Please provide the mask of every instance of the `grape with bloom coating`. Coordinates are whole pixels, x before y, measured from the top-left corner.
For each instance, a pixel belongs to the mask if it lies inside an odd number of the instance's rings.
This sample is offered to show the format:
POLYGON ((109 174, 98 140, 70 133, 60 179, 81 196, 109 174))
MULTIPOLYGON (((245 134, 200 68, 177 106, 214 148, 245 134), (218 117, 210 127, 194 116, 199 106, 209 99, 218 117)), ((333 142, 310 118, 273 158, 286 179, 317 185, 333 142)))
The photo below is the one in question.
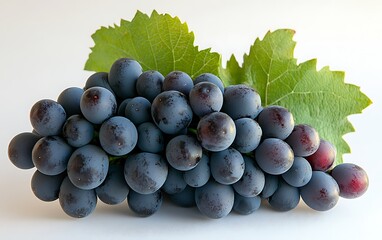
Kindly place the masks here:
POLYGON ((222 112, 214 112, 207 115, 202 118, 199 122, 197 126, 197 137, 201 144, 205 149, 210 151, 215 152, 221 151, 227 149, 233 142, 235 138, 236 134, 236 129, 234 121, 226 114, 222 112))
POLYGON ((362 168, 355 164, 349 163, 343 163, 334 167, 334 168, 331 172, 332 177, 335 179, 339 186, 340 190, 340 195, 341 197, 350 199, 357 198, 363 195, 368 189, 369 181, 366 171, 362 168))

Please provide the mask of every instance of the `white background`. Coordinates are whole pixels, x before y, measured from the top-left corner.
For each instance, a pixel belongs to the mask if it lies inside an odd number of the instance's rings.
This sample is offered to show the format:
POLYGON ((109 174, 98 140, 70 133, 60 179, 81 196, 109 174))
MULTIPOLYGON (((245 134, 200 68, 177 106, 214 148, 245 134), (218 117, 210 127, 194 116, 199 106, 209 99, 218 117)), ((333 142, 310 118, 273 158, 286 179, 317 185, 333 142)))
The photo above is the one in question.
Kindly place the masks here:
POLYGON ((0 0, 0 154, 0 239, 35 239, 40 238, 63 239, 233 239, 239 238, 264 239, 361 239, 381 239, 382 215, 381 139, 382 109, 381 57, 382 53, 382 3, 376 0, 348 1, 291 1, 197 0, 189 1, 173 0, 77 1, 73 0, 67 1, 10 1, 0 0), (351 200, 341 199, 335 208, 327 212, 315 212, 302 203, 293 211, 282 213, 276 212, 265 206, 250 216, 231 215, 218 221, 203 218, 195 209, 182 209, 166 203, 155 216, 147 218, 136 218, 128 209, 126 202, 117 206, 98 205, 94 213, 85 219, 72 219, 63 213, 57 201, 52 203, 40 202, 30 190, 30 178, 35 170, 19 170, 8 161, 7 149, 10 139, 19 132, 30 131, 29 111, 34 102, 43 98, 55 99, 63 89, 73 86, 83 86, 86 78, 92 73, 82 70, 93 45, 90 35, 101 26, 118 24, 121 18, 131 20, 137 9, 149 15, 154 8, 160 13, 169 13, 187 22, 196 37, 195 43, 203 49, 209 47, 222 54, 224 62, 233 52, 240 61, 256 37, 263 37, 267 31, 282 28, 296 29, 296 42, 295 56, 300 62, 317 57, 319 68, 328 65, 333 69, 346 71, 346 81, 360 86, 362 91, 372 99, 373 104, 361 114, 349 117, 357 132, 344 136, 353 152, 344 156, 345 161, 361 165, 369 173, 370 183, 368 192, 359 199, 351 200))

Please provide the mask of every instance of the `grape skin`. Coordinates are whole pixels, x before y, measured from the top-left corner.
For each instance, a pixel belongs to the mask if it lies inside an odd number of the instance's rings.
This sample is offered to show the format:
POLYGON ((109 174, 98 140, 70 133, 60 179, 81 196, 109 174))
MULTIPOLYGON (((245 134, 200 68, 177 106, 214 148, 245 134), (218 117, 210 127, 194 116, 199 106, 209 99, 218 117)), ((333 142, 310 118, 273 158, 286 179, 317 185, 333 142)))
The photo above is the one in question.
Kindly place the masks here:
POLYGON ((195 188, 191 187, 187 185, 183 191, 173 194, 168 195, 169 199, 176 205, 182 207, 192 207, 196 206, 195 197, 195 188))
POLYGON ((186 73, 181 71, 173 71, 166 75, 164 79, 162 89, 163 87, 163 91, 167 91, 174 90, 178 91, 182 93, 186 96, 188 96, 190 92, 194 85, 193 81, 190 76, 186 73))
POLYGON ((332 177, 335 179, 339 186, 340 190, 340 196, 344 198, 350 199, 357 198, 363 195, 367 191, 369 184, 369 180, 366 171, 359 166, 355 164, 349 163, 343 163, 334 167, 334 168, 331 172, 332 177))
POLYGON ((108 79, 108 73, 106 72, 95 72, 97 73, 92 74, 87 80, 85 84, 84 90, 86 90, 92 87, 102 87, 107 89, 115 95, 115 94, 109 84, 108 79))
POLYGON ((235 120, 239 118, 247 117, 253 119, 257 117, 261 110, 261 102, 260 95, 252 88, 245 85, 242 84, 238 85, 233 85, 226 87, 223 95, 224 99, 223 108, 222 106, 222 111, 228 114, 231 118, 235 120))
POLYGON ((294 187, 301 187, 305 185, 310 181, 312 174, 312 169, 309 163, 305 158, 299 157, 295 157, 294 160, 292 167, 286 172, 282 174, 282 178, 290 185, 294 187))
POLYGON ((228 148, 228 149, 218 152, 211 153, 210 162, 211 174, 217 182, 222 184, 229 185, 237 182, 243 175, 245 167, 245 163, 243 157, 240 152, 233 148, 228 148))
POLYGON ((210 218, 214 219, 218 219, 227 216, 231 211, 233 207, 234 201, 234 191, 231 186, 227 185, 223 185, 211 179, 208 183, 201 187, 195 189, 195 201, 197 206, 201 213, 210 218))
POLYGON ((107 204, 111 205, 115 205, 121 203, 126 200, 128 194, 130 190, 125 180, 123 170, 120 165, 110 165, 107 176, 100 186, 95 189, 98 197, 101 201, 107 204))
POLYGON ((151 108, 151 115, 154 122, 164 133, 169 134, 177 134, 182 130, 188 127, 192 120, 193 114, 192 110, 188 103, 186 96, 182 93, 178 91, 173 90, 171 91, 166 91, 161 93, 153 100, 151 108))
POLYGON ((173 194, 181 192, 186 188, 187 184, 184 180, 183 177, 183 172, 179 171, 172 167, 169 167, 168 172, 168 174, 166 180, 163 185, 161 189, 166 193, 169 194, 173 194))
POLYGON ((223 103, 223 95, 220 90, 215 84, 206 82, 202 82, 195 85, 190 91, 189 96, 190 105, 194 113, 200 117, 202 117, 212 112, 217 112, 221 110, 223 103))
POLYGON ((315 210, 320 211, 326 211, 331 209, 337 204, 339 197, 340 192, 339 187, 337 183, 333 177, 328 174, 324 172, 318 171, 313 171, 311 180, 304 186, 300 188, 300 193, 303 200, 309 207, 315 210))
POLYGON ((125 179, 131 189, 138 193, 143 194, 151 194, 159 190, 163 185, 166 180, 168 173, 168 167, 166 161, 159 155, 150 153, 143 152, 128 156, 125 162, 124 169, 124 173, 125 179))
POLYGON ((95 192, 93 189, 87 190, 80 189, 73 185, 67 176, 63 181, 60 187, 59 198, 59 202, 61 207, 65 213, 72 217, 77 218, 81 218, 85 217, 89 215, 93 212, 96 207, 97 201, 97 197, 95 192))
POLYGON ((34 164, 32 158, 32 152, 33 148, 36 143, 41 137, 33 133, 27 132, 22 132, 24 133, 20 133, 13 137, 8 146, 8 156, 11 162, 17 167, 21 169, 30 169, 34 167, 34 164))
POLYGON ((163 134, 157 126, 151 122, 146 122, 141 124, 140 124, 137 129, 138 133, 138 140, 137 145, 140 150, 144 152, 156 153, 160 153, 161 152, 165 149, 165 145, 164 138, 163 134))
POLYGON ((105 151, 110 154, 116 156, 121 156, 129 153, 133 150, 137 143, 138 139, 138 133, 136 128, 134 124, 128 119, 124 117, 119 116, 115 116, 105 121, 101 126, 99 132, 99 136, 100 144, 105 151))
POLYGON ((300 196, 299 189, 288 184, 283 180, 280 180, 277 188, 275 192, 269 197, 268 201, 271 206, 276 210, 281 211, 289 211, 297 207, 298 204, 300 200, 300 196))
POLYGON ((201 159, 196 167, 190 170, 184 172, 183 176, 184 180, 189 186, 194 187, 200 187, 207 183, 210 178, 211 173, 209 164, 210 160, 207 154, 203 152, 201 159))
POLYGON ((333 165, 335 161, 336 157, 336 148, 329 142, 325 140, 321 139, 320 142, 318 149, 311 155, 307 157, 306 158, 310 164, 313 170, 324 171, 326 171, 330 169, 333 165))
POLYGON ((258 123, 254 120, 250 118, 240 118, 236 120, 235 119, 236 135, 236 136, 233 143, 233 147, 242 153, 248 153, 254 151, 258 146, 261 140, 262 134, 262 130, 258 123))
POLYGON ((72 148, 67 144, 65 140, 60 137, 56 136, 48 136, 42 138, 37 141, 33 148, 32 153, 32 159, 35 166, 39 171, 47 175, 57 175, 65 171, 66 171, 68 162, 70 157, 72 153, 72 148))
POLYGON ((136 88, 138 95, 144 97, 150 101, 151 103, 157 95, 162 92, 162 88, 164 79, 164 77, 160 72, 153 70, 149 70, 144 72, 138 77, 136 84, 136 88))
POLYGON ((214 112, 202 117, 197 126, 197 137, 201 144, 203 148, 212 152, 216 152, 224 150, 228 148, 234 141, 236 134, 236 129, 234 121, 227 114, 220 112, 214 112))
POLYGON ((260 112, 257 119, 260 126, 263 132, 263 138, 278 138, 284 140, 290 135, 293 130, 294 126, 294 120, 293 116, 290 111, 283 107, 279 106, 267 106, 260 112))
POLYGON ((259 208, 261 204, 261 198, 258 196, 249 197, 245 197, 239 194, 235 193, 235 197, 234 201, 233 210, 234 211, 239 214, 244 215, 248 215, 259 209, 259 208))
POLYGON ((67 173, 70 180, 76 187, 86 190, 93 189, 99 186, 105 179, 107 175, 109 166, 109 160, 107 154, 99 147, 95 145, 86 145, 82 147, 75 150, 71 156, 67 165, 67 173))
POLYGON ((202 148, 198 142, 194 137, 186 135, 178 135, 169 141, 166 147, 166 158, 169 164, 174 168, 181 171, 185 171, 190 170, 197 166, 202 156, 202 148))
POLYGON ((77 114, 81 114, 80 104, 80 100, 82 95, 84 91, 83 89, 76 87, 71 87, 66 89, 58 96, 57 101, 64 109, 66 113, 67 117, 77 114))
POLYGON ((258 164, 263 171, 269 174, 278 175, 285 173, 293 164, 294 156, 293 152, 289 145, 282 140, 274 138, 268 138, 263 141, 255 151, 255 158, 258 164))
POLYGON ((54 200, 58 199, 60 187, 64 178, 66 177, 66 172, 64 172, 58 175, 54 175, 52 176, 46 175, 37 170, 36 170, 31 179, 31 188, 35 196, 39 199, 46 202, 54 201, 54 200))
POLYGON ((100 124, 107 119, 115 115, 117 108, 117 103, 115 98, 112 92, 111 92, 105 88, 99 87, 93 87, 86 90, 82 96, 80 104, 81 111, 85 118, 90 122, 96 124, 100 124))
POLYGON ((273 175, 265 173, 264 174, 265 178, 265 182, 264 187, 261 193, 260 194, 261 198, 266 199, 273 195, 274 193, 277 189, 279 182, 279 176, 277 175, 273 175))
POLYGON ((293 149, 295 156, 306 157, 312 155, 318 148, 320 143, 320 139, 318 133, 315 129, 310 126, 306 124, 299 124, 294 127, 294 128, 291 134, 285 140, 291 147, 293 149))
POLYGON ((245 169, 242 178, 237 182, 233 184, 233 187, 235 191, 239 194, 244 197, 252 197, 256 196, 260 194, 264 188, 265 184, 265 177, 263 172, 257 165, 254 159, 251 158, 247 156, 243 156, 243 158, 245 162, 245 169))
POLYGON ((195 85, 201 82, 209 82, 215 84, 219 88, 223 95, 224 91, 224 87, 223 83, 220 78, 219 78, 215 75, 211 73, 202 73, 194 79, 194 83, 195 85))
POLYGON ((66 121, 63 127, 63 138, 73 147, 81 147, 88 144, 93 140, 94 132, 94 128, 93 124, 92 124, 80 115, 71 115, 66 121))
POLYGON ((146 98, 142 97, 134 97, 127 102, 125 109, 125 116, 137 126, 142 123, 151 121, 151 103, 146 98))
POLYGON ((131 98, 136 96, 136 83, 138 78, 142 73, 142 68, 140 64, 136 61, 132 59, 126 58, 120 58, 113 63, 110 69, 108 78, 109 84, 112 89, 117 96, 122 99, 131 98))
POLYGON ((43 136, 47 136, 60 135, 62 127, 67 117, 66 113, 64 109, 60 104, 53 100, 48 99, 44 99, 35 103, 32 107, 30 113, 30 121, 34 129, 39 135, 43 136))
POLYGON ((160 190, 156 191, 157 192, 146 194, 140 194, 134 191, 131 191, 128 196, 127 200, 129 208, 136 214, 141 217, 147 217, 152 215, 157 212, 160 208, 162 204, 163 200, 163 196, 160 190))

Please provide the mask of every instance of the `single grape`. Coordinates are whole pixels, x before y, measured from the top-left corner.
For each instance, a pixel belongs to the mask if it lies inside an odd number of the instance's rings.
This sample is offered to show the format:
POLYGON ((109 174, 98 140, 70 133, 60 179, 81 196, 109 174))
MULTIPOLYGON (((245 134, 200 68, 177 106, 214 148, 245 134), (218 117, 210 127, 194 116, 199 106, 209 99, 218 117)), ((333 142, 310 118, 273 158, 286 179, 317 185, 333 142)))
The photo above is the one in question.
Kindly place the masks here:
POLYGON ((163 185, 167 177, 168 173, 168 167, 166 161, 159 155, 150 153, 143 152, 128 156, 125 162, 124 169, 124 173, 125 179, 131 189, 138 193, 143 194, 151 194, 159 190, 163 185))
POLYGON ((67 173, 70 180, 76 187, 86 190, 93 189, 99 186, 105 179, 107 175, 109 166, 109 160, 107 154, 99 147, 95 145, 86 145, 82 147, 75 150, 71 156, 67 165, 67 173))
POLYGON ((320 211, 326 211, 332 208, 337 204, 339 197, 340 190, 338 185, 334 178, 328 174, 324 172, 320 171, 313 171, 311 180, 304 186, 300 188, 300 193, 303 200, 309 207, 315 210, 320 211))
POLYGON ((201 82, 209 82, 215 84, 217 86, 218 86, 222 93, 224 93, 224 87, 223 83, 220 78, 219 78, 215 75, 211 73, 202 73, 194 79, 194 83, 195 85, 201 82))
POLYGON ((129 119, 137 126, 142 123, 151 121, 151 103, 146 98, 142 97, 136 97, 129 100, 125 108, 125 116, 129 119))
POLYGON ((295 187, 291 186, 281 179, 276 190, 273 195, 269 197, 268 201, 271 206, 276 210, 281 211, 288 211, 293 209, 296 208, 300 200, 300 196, 299 189, 295 187))
POLYGON ((239 214, 244 215, 248 215, 259 209, 259 208, 261 204, 261 198, 258 196, 249 197, 245 197, 239 194, 235 193, 235 197, 234 201, 233 210, 234 211, 239 214))
POLYGON ((41 138, 41 137, 33 133, 28 132, 18 133, 15 137, 13 137, 8 146, 8 156, 11 162, 17 167, 21 169, 30 169, 34 167, 34 164, 32 158, 32 150, 37 141, 41 138))
POLYGON ((245 197, 252 197, 256 196, 260 194, 264 188, 265 184, 265 177, 263 172, 257 165, 254 159, 251 158, 247 156, 243 156, 245 163, 245 169, 242 178, 241 178, 235 183, 233 185, 234 190, 239 194, 245 197))
POLYGON ((189 96, 190 105, 194 113, 200 117, 202 117, 212 112, 217 112, 221 110, 223 103, 223 95, 219 88, 215 84, 207 82, 202 82, 195 85, 190 91, 189 96))
POLYGON ((217 219, 227 216, 231 211, 233 207, 234 201, 234 191, 231 186, 227 185, 220 184, 213 180, 211 180, 206 184, 202 187, 196 188, 195 193, 195 201, 198 208, 201 213, 210 218, 217 219))
POLYGON ((101 87, 93 87, 86 90, 82 96, 80 104, 81 111, 85 118, 89 121, 95 124, 101 124, 102 122, 116 114, 117 107, 117 103, 115 98, 112 92, 111 92, 105 88, 101 87))
POLYGON ((184 180, 183 177, 183 172, 179 171, 172 167, 169 167, 168 172, 167 178, 163 185, 161 189, 166 193, 169 194, 173 194, 181 192, 186 188, 187 184, 184 180))
POLYGON ((163 200, 163 196, 160 190, 156 191, 157 192, 146 194, 140 194, 136 192, 132 191, 129 194, 127 200, 129 208, 136 214, 141 217, 147 217, 152 215, 157 212, 160 208, 162 204, 163 200))
POLYGON ((198 142, 194 137, 187 135, 178 135, 169 141, 166 147, 166 158, 169 164, 176 169, 181 171, 185 171, 190 170, 197 166, 202 156, 202 148, 198 142))
POLYGON ((233 147, 236 148, 239 152, 243 153, 247 153, 251 152, 257 148, 260 142, 262 135, 262 130, 258 123, 254 120, 250 118, 240 118, 236 120, 235 119, 236 135, 235 139, 233 143, 233 147))
POLYGON ((188 96, 190 92, 194 85, 193 81, 190 76, 186 73, 181 71, 173 71, 166 75, 163 82, 163 91, 175 90, 180 92, 188 96))
POLYGON ((144 97, 150 101, 151 103, 157 95, 162 92, 162 87, 164 79, 164 77, 160 72, 153 70, 149 70, 144 72, 138 77, 136 84, 136 88, 138 95, 144 97))
POLYGON ((121 203, 126 200, 127 196, 129 192, 129 188, 125 180, 124 175, 123 168, 119 165, 114 164, 109 166, 108 173, 105 179, 102 184, 95 189, 98 197, 101 201, 109 205, 113 205, 121 203))
POLYGON ((197 128, 197 137, 203 147, 207 150, 215 152, 221 151, 227 149, 233 142, 235 138, 236 134, 236 129, 235 124, 231 117, 224 113, 220 112, 213 112, 203 117, 199 122, 197 128))
POLYGON ((86 190, 80 189, 73 185, 67 176, 63 181, 60 188, 59 197, 59 202, 61 207, 65 213, 72 217, 77 218, 81 218, 85 217, 89 215, 93 212, 96 207, 97 202, 97 198, 96 194, 94 190, 86 190))
POLYGON ((304 124, 298 124, 300 125, 295 125, 295 126, 291 134, 285 140, 291 147, 293 149, 295 156, 306 157, 313 154, 318 148, 320 143, 320 140, 318 132, 315 129, 308 125, 304 124))
POLYGON ((42 136, 46 136, 59 135, 61 132, 62 127, 67 117, 66 113, 64 109, 60 104, 53 100, 48 99, 44 99, 35 103, 32 107, 30 113, 30 121, 34 129, 38 134, 42 136))
POLYGON ((142 68, 140 64, 136 61, 132 59, 126 58, 120 58, 113 63, 110 69, 108 78, 109 84, 117 96, 122 99, 131 98, 136 96, 136 83, 138 78, 142 73, 142 68))
POLYGON ((366 171, 358 165, 350 163, 342 163, 335 166, 331 173, 332 177, 335 179, 339 186, 340 192, 340 197, 351 199, 359 197, 363 195, 368 189, 369 181, 366 171))
POLYGON ((210 168, 209 163, 210 159, 206 153, 203 153, 201 159, 195 168, 192 169, 184 172, 183 176, 184 180, 189 186, 194 187, 200 187, 207 183, 210 178, 211 173, 210 172, 210 168))
POLYGON ((177 91, 166 91, 161 93, 153 100, 151 108, 151 115, 154 122, 164 133, 169 134, 176 134, 189 126, 192 120, 193 114, 192 110, 188 103, 186 96, 182 93, 177 91))
POLYGON ((144 152, 157 153, 158 153, 162 152, 165 148, 164 136, 162 132, 156 125, 151 122, 147 122, 140 124, 137 129, 138 133, 138 140, 137 145, 140 150, 144 152))
POLYGON ((67 144, 65 140, 60 137, 56 136, 48 136, 44 137, 37 141, 32 151, 32 159, 34 164, 39 171, 47 175, 57 175, 65 171, 66 171, 68 162, 70 157, 72 153, 72 148, 67 144))
POLYGON ((233 148, 229 148, 219 152, 215 152, 211 153, 210 162, 211 174, 215 180, 219 183, 227 185, 235 183, 243 176, 244 171, 245 167, 245 163, 243 157, 240 152, 233 148))
POLYGON ((278 138, 284 140, 290 135, 293 130, 294 126, 294 119, 292 113, 285 108, 280 106, 266 106, 259 114, 257 120, 262 129, 264 138, 278 138))
POLYGON ((246 85, 241 84, 239 85, 233 85, 226 87, 223 95, 224 99, 223 108, 222 106, 222 111, 228 114, 232 119, 236 120, 236 119, 245 117, 255 119, 261 110, 261 102, 260 95, 252 88, 246 85))
POLYGON ((103 123, 100 128, 99 133, 99 139, 101 147, 108 153, 115 156, 121 156, 129 153, 133 150, 137 143, 138 139, 138 135, 137 130, 134 124, 128 119, 124 117, 118 116, 114 116, 103 123))
POLYGON ((36 170, 32 177, 31 182, 31 188, 35 196, 39 199, 43 201, 49 202, 58 199, 60 187, 64 178, 66 177, 66 172, 64 172, 58 175, 49 176, 42 173, 37 170, 36 170))
POLYGON ((74 147, 80 147, 88 144, 93 140, 94 132, 94 128, 93 124, 88 121, 81 115, 71 115, 66 121, 63 127, 63 137, 69 144, 70 145, 74 147))
POLYGON ((117 115, 120 116, 125 116, 126 107, 129 102, 132 98, 126 98, 128 99, 124 99, 118 106, 117 115))
POLYGON ((84 90, 86 90, 92 87, 102 87, 107 89, 114 94, 114 93, 108 81, 108 73, 106 72, 97 72, 93 74, 87 79, 87 80, 85 84, 84 90))
POLYGON ((265 179, 265 184, 263 189, 261 193, 260 194, 261 198, 266 199, 273 195, 274 193, 277 189, 279 182, 279 176, 277 175, 275 175, 264 173, 265 179))
POLYGON ((195 199, 195 188, 191 187, 187 185, 185 189, 183 191, 173 194, 168 195, 169 199, 176 205, 182 207, 192 207, 196 206, 195 199))
POLYGON ((274 138, 267 138, 261 143, 255 151, 255 158, 258 164, 263 171, 267 173, 275 175, 279 175, 284 173, 292 166, 294 158, 293 152, 290 146, 282 140, 274 138))
POLYGON ((294 187, 301 187, 305 185, 310 181, 312 174, 312 169, 309 163, 305 158, 301 157, 295 157, 294 160, 292 167, 286 172, 282 174, 282 178, 290 185, 294 187))
POLYGON ((325 140, 321 139, 319 145, 318 149, 311 155, 307 157, 306 158, 310 164, 313 170, 324 171, 326 171, 330 169, 333 165, 335 161, 336 157, 336 149, 334 145, 333 145, 329 142, 325 140))
POLYGON ((80 100, 82 95, 84 91, 82 88, 75 87, 71 87, 66 89, 58 96, 57 102, 64 108, 64 109, 66 113, 67 117, 77 114, 81 114, 80 104, 80 100))

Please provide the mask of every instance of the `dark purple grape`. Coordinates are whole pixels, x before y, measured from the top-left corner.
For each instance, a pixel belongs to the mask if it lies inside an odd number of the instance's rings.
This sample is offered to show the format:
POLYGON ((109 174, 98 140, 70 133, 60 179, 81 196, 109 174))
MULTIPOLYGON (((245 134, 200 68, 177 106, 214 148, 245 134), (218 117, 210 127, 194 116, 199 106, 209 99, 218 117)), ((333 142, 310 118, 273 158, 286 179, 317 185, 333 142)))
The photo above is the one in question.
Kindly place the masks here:
POLYGON ((257 165, 254 159, 251 158, 247 156, 243 156, 245 163, 245 169, 242 178, 237 182, 233 184, 233 187, 236 192, 242 196, 247 197, 252 197, 256 196, 260 194, 264 188, 265 184, 265 177, 263 172, 257 165))
POLYGON ((341 197, 350 199, 357 198, 363 195, 367 191, 369 184, 369 180, 366 171, 357 165, 350 163, 343 163, 334 167, 334 168, 331 172, 332 177, 335 179, 339 186, 340 190, 340 195, 341 197))
POLYGON ((312 174, 312 169, 309 163, 305 158, 299 157, 295 157, 294 160, 292 167, 286 172, 282 174, 282 178, 290 185, 294 187, 301 187, 305 185, 310 181, 312 174))
POLYGON ((66 120, 67 116, 65 110, 60 104, 55 101, 48 99, 43 99, 34 104, 31 109, 30 114, 30 121, 34 129, 39 135, 44 136, 50 136, 57 135, 61 134, 61 130, 63 125, 66 120))
POLYGON ((200 117, 202 117, 208 114, 213 112, 217 112, 221 110, 223 103, 223 95, 220 90, 215 84, 207 82, 202 82, 195 85, 190 91, 189 96, 190 105, 194 113, 200 117))
POLYGON ((252 88, 246 85, 232 85, 225 88, 224 95, 224 101, 222 111, 228 114, 232 119, 236 120, 236 119, 245 117, 255 119, 261 110, 261 99, 259 94, 252 88))
POLYGON ((175 90, 180 92, 188 96, 190 92, 194 85, 193 81, 190 76, 186 73, 181 71, 173 71, 166 75, 163 82, 163 91, 175 90))
POLYGON ((202 148, 198 142, 197 139, 192 136, 184 135, 178 135, 169 141, 166 147, 166 158, 169 164, 174 168, 181 171, 185 171, 190 170, 196 167, 200 160, 202 156, 202 148))
POLYGON ((273 175, 265 173, 264 172, 265 178, 265 184, 263 189, 261 193, 260 194, 261 198, 267 199, 268 198, 274 194, 274 193, 277 189, 279 182, 279 178, 281 178, 277 175, 273 175))
POLYGON ((258 196, 248 197, 244 197, 239 194, 235 193, 235 196, 233 210, 234 211, 239 214, 244 215, 248 215, 259 209, 259 208, 261 204, 261 198, 258 196))
POLYGON ((262 129, 264 138, 278 138, 282 140, 286 139, 292 131, 294 127, 294 120, 292 114, 286 108, 279 106, 266 106, 259 114, 257 120, 262 129))
POLYGON ((108 73, 106 72, 97 72, 93 74, 87 79, 87 80, 85 84, 84 90, 86 90, 92 87, 102 87, 107 89, 114 94, 113 90, 112 89, 109 84, 108 79, 108 73))
POLYGON ((141 217, 147 217, 152 215, 157 212, 160 208, 162 204, 163 200, 163 196, 160 190, 156 191, 157 192, 146 194, 140 194, 134 191, 130 191, 127 200, 129 208, 136 214, 141 217))
POLYGON ((64 172, 58 175, 49 176, 42 173, 37 170, 36 170, 32 177, 31 182, 31 188, 35 196, 39 199, 43 201, 49 202, 58 199, 60 187, 64 178, 66 177, 66 172, 64 172))
POLYGON ((11 162, 17 167, 21 169, 30 169, 34 167, 34 164, 32 160, 32 152, 33 148, 36 143, 41 137, 33 133, 28 132, 24 132, 19 134, 18 134, 14 137, 13 137, 8 146, 8 156, 11 162))
POLYGON ((320 211, 326 211, 331 209, 337 204, 339 197, 339 187, 337 183, 333 177, 328 174, 324 172, 318 171, 313 171, 311 180, 304 186, 300 188, 300 193, 303 200, 309 207, 315 210, 320 211))
POLYGON ((263 171, 267 173, 275 175, 279 175, 284 173, 292 166, 294 158, 293 152, 289 145, 282 140, 275 138, 267 138, 261 143, 255 151, 255 158, 258 164, 263 171))
POLYGON ((219 152, 212 152, 210 158, 210 162, 211 174, 216 181, 222 184, 229 185, 237 182, 243 175, 245 167, 245 163, 243 157, 240 152, 235 149, 230 147, 230 148, 224 150, 219 152))
POLYGON ((150 70, 143 72, 138 78, 136 84, 136 88, 138 95, 144 97, 150 101, 151 103, 157 95, 162 92, 162 87, 164 79, 164 77, 160 72, 152 70, 150 70))
POLYGON ((270 196, 268 200, 270 205, 276 210, 281 211, 288 211, 293 209, 296 208, 300 200, 300 198, 299 189, 288 184, 283 180, 280 180, 278 186, 276 190, 272 196, 270 196))
POLYGON ((291 147, 292 148, 295 155, 295 156, 306 157, 312 155, 318 149, 320 142, 319 134, 318 133, 315 129, 308 125, 304 124, 300 124, 295 126, 291 134, 285 140, 291 147))
POLYGON ((233 143, 233 147, 242 153, 247 153, 251 152, 257 148, 260 142, 262 135, 262 130, 258 123, 254 120, 250 118, 240 118, 236 120, 235 119, 236 135, 235 139, 233 143))
POLYGON ((211 73, 202 73, 194 79, 194 83, 195 85, 201 82, 209 82, 215 84, 220 89, 223 94, 224 92, 224 87, 223 83, 220 78, 219 78, 215 75, 211 73))
POLYGON ((207 150, 215 152, 221 151, 227 149, 233 142, 235 138, 236 134, 236 129, 235 124, 231 117, 224 113, 220 112, 214 112, 207 115, 202 118, 199 122, 197 128, 197 135, 198 139, 201 143, 202 147, 203 147, 207 150))

